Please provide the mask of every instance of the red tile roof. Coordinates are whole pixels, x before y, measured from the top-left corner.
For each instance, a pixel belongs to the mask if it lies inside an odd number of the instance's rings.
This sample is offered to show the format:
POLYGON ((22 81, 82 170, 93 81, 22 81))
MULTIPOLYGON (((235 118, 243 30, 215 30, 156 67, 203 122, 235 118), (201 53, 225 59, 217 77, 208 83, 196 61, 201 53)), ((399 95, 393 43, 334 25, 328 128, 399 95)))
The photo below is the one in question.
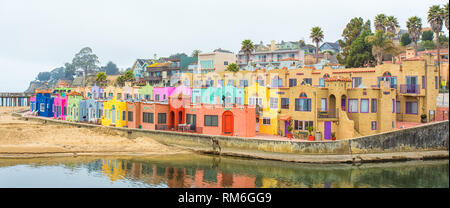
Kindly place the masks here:
POLYGON ((349 82, 353 81, 351 79, 339 76, 339 77, 334 76, 330 78, 326 78, 325 81, 338 81, 349 82))

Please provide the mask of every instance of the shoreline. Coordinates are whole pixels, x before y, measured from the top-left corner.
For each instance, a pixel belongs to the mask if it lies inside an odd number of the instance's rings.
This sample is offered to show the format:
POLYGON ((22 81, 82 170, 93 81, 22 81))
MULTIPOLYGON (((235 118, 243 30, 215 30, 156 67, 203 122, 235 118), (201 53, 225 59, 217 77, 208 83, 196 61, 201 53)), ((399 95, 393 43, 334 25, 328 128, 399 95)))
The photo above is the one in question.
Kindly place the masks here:
MULTIPOLYGON (((11 147, 4 151, 6 145, 0 145, 0 159, 17 158, 61 157, 94 156, 143 156, 166 155, 171 155, 187 153, 228 156, 233 157, 253 159, 279 161, 299 163, 325 164, 348 163, 377 163, 399 161, 444 159, 449 159, 449 150, 431 150, 403 152, 368 153, 352 154, 295 154, 261 151, 249 149, 239 149, 227 147, 222 147, 220 154, 209 147, 204 147, 200 146, 196 147, 166 143, 150 136, 148 138, 154 140, 163 147, 167 148, 170 151, 162 151, 128 150, 121 151, 113 150, 94 150, 90 151, 74 150, 67 150, 59 149, 51 151, 48 146, 40 150, 32 145, 9 145, 11 147), (16 150, 11 149, 12 146, 16 147, 16 150)), ((40 122, 41 125, 64 126, 64 128, 80 129, 92 129, 94 126, 87 126, 79 123, 75 123, 64 121, 54 121, 58 124, 51 124, 47 122, 40 122)), ((14 113, 9 113, 13 121, 20 121, 24 124, 34 123, 29 119, 19 112, 14 113)), ((113 131, 119 132, 124 130, 119 129, 109 128, 113 131)), ((126 138, 134 143, 137 138, 126 138)), ((37 117, 32 117, 45 121, 48 119, 37 117)), ((127 137, 126 133, 122 132, 122 137, 127 137)), ((117 135, 118 133, 112 134, 117 135)))

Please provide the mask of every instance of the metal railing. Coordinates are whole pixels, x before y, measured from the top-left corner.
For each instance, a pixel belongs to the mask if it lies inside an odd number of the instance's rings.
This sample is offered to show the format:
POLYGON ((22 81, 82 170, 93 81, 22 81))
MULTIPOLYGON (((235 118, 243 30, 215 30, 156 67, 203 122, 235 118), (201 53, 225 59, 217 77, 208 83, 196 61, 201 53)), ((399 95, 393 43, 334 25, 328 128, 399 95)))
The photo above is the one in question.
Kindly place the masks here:
POLYGON ((164 124, 156 124, 155 127, 156 130, 168 130, 168 125, 164 124))
POLYGON ((403 85, 400 85, 400 93, 403 94, 420 94, 420 85, 405 84, 401 84, 403 85))
POLYGON ((320 118, 331 118, 336 119, 334 118, 338 119, 339 117, 339 110, 340 110, 339 108, 333 109, 323 110, 322 108, 318 108, 317 110, 318 114, 317 113, 319 119, 320 118))

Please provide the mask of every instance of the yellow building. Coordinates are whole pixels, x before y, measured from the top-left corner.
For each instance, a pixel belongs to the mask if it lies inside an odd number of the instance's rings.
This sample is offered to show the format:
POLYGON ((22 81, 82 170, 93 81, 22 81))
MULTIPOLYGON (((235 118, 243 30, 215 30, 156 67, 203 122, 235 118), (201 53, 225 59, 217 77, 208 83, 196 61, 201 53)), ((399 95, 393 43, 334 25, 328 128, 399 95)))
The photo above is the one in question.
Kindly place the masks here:
POLYGON ((121 102, 123 101, 116 100, 116 96, 111 99, 104 102, 103 107, 103 115, 101 120, 101 124, 104 126, 109 126, 122 127, 127 126, 126 113, 127 108, 126 107, 126 102, 121 102))

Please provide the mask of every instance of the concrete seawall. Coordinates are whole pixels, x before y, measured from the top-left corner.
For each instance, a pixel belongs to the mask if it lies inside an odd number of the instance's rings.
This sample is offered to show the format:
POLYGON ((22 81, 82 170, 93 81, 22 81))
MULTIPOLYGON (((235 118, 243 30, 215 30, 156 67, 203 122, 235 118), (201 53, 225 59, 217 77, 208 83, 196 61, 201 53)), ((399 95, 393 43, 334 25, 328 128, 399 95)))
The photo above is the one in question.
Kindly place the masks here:
MULTIPOLYGON (((430 158, 448 158, 449 121, 436 122, 416 127, 356 138, 334 141, 285 141, 211 135, 204 135, 189 133, 122 128, 100 126, 92 124, 76 123, 39 117, 26 117, 21 114, 15 114, 23 119, 55 124, 92 128, 107 128, 119 131, 126 132, 129 138, 135 138, 139 136, 149 136, 162 143, 169 145, 179 146, 203 153, 217 153, 220 145, 220 154, 238 156, 289 161, 300 161, 293 157, 304 157, 300 160, 307 160, 308 157, 321 155, 329 157, 334 155, 334 161, 343 162, 355 161, 355 155, 362 154, 393 153, 397 153, 401 152, 406 153, 428 151, 435 151, 440 152, 438 156, 427 156, 430 158)), ((415 155, 419 160, 425 157, 415 155)))

